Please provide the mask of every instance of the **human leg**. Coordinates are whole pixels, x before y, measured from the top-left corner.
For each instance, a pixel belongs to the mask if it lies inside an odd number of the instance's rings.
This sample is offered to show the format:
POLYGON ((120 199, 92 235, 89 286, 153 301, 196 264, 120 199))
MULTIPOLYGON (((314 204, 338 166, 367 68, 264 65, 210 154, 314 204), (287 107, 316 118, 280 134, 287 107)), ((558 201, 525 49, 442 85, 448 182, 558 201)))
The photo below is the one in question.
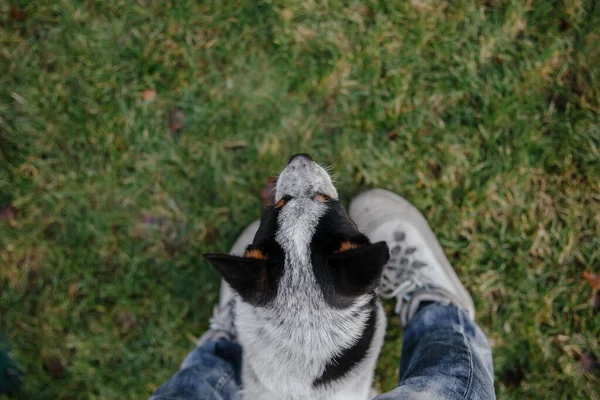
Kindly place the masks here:
MULTIPOLYGON (((237 343, 234 325, 234 294, 226 283, 222 281, 218 305, 214 307, 209 330, 199 338, 196 349, 187 355, 178 372, 174 375, 153 394, 151 400, 199 399, 206 400, 235 400, 240 399, 242 355, 242 347, 237 343)), ((252 240, 258 228, 258 220, 247 227, 237 240, 229 253, 235 255, 241 255, 252 240)))
POLYGON ((483 333, 473 320, 475 314, 472 299, 456 275, 431 229, 422 214, 406 200, 391 192, 378 189, 362 193, 350 204, 350 216, 372 241, 386 241, 390 249, 390 260, 385 268, 378 291, 384 297, 397 299, 396 311, 399 315, 401 325, 405 328, 398 387, 389 393, 379 396, 378 400, 413 398, 458 399, 487 399, 494 398, 492 357, 490 348, 483 333))

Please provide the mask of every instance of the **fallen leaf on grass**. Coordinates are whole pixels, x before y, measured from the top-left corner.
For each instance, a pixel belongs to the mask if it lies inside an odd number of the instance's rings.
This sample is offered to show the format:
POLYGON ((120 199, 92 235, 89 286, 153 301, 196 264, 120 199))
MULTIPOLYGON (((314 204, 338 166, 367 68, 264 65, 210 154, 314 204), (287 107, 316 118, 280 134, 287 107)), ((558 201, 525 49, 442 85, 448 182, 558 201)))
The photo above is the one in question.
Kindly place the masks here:
POLYGON ((9 225, 14 228, 19 228, 21 225, 15 220, 16 214, 16 210, 11 206, 7 206, 9 207, 0 207, 0 222, 4 221, 8 222, 9 225))
POLYGON ((15 6, 12 6, 10 10, 10 14, 11 16, 14 20, 23 22, 23 21, 27 20, 27 14, 26 14, 20 10, 15 6))
POLYGON ((155 100, 157 96, 157 92, 155 90, 151 89, 145 89, 147 90, 143 90, 141 95, 142 101, 149 102, 155 100))
POLYGON ((583 372, 592 373, 598 372, 600 368, 600 366, 597 362, 594 356, 588 353, 584 353, 580 355, 579 363, 580 367, 583 372))
POLYGON ((600 277, 598 274, 588 271, 586 271, 582 274, 584 278, 593 289, 600 290, 600 277))
POLYGON ((0 207, 0 221, 6 221, 14 219, 15 215, 16 215, 15 210, 12 206, 7 206, 9 207, 0 207))
POLYGON ((185 114, 180 110, 176 108, 172 108, 169 112, 168 116, 168 120, 169 130, 172 136, 177 133, 183 128, 184 124, 185 114))
POLYGON ((275 205, 275 190, 277 181, 275 177, 269 177, 267 180, 260 193, 260 196, 264 207, 269 207, 275 205))
POLYGON ((591 298, 592 308, 593 312, 596 313, 600 312, 600 290, 597 290, 593 292, 592 299, 591 298))
POLYGON ((77 282, 73 282, 69 287, 68 292, 68 298, 72 299, 75 295, 77 291, 78 287, 77 282))

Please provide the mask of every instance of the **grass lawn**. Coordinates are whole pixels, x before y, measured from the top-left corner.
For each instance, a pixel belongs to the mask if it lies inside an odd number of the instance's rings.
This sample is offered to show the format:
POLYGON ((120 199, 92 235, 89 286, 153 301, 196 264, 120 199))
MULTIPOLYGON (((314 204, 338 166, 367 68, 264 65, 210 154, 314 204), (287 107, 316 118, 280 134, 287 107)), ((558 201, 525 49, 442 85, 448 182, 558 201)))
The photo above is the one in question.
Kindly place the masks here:
MULTIPOLYGON (((600 398, 600 377, 581 371, 580 356, 600 357, 600 316, 594 315, 589 302, 592 291, 581 275, 585 270, 600 272, 600 7, 594 0, 535 1, 278 1, 135 1, 17 0, 0 4, 0 329, 13 345, 13 354, 26 372, 24 399, 145 398, 169 378, 206 326, 218 292, 219 278, 200 254, 228 250, 239 232, 261 213, 260 190, 267 178, 279 172, 293 152, 307 152, 324 164, 332 164, 343 201, 367 187, 383 187, 402 193, 425 213, 476 304, 478 321, 493 347, 497 395, 503 399, 558 398, 600 398)), ((384 391, 395 387, 401 335, 389 303, 389 330, 376 373, 376 385, 384 391)))

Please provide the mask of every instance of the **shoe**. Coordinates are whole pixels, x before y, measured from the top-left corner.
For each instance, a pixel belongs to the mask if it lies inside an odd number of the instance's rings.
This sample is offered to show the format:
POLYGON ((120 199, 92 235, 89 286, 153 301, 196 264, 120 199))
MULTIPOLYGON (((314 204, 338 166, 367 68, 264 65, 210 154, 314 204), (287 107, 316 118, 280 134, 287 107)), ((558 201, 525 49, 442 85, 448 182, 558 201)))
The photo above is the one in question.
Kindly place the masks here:
POLYGON ((475 315, 473 300, 458 278, 431 228, 422 214, 404 198, 392 192, 381 189, 372 189, 359 194, 349 205, 349 216, 357 225, 359 230, 369 237, 372 242, 385 241, 390 249, 390 259, 384 269, 377 291, 381 297, 398 299, 395 310, 400 317, 402 326, 406 326, 423 302, 436 302, 444 304, 452 304, 462 309, 473 319, 475 315))
MULTIPOLYGON (((210 320, 209 330, 200 337, 197 342, 197 348, 207 342, 222 339, 226 339, 232 341, 236 341, 236 335, 234 323, 235 317, 234 307, 235 305, 235 298, 234 293, 228 284, 222 278, 218 305, 213 308, 213 314, 210 320)), ((247 246, 251 244, 261 222, 257 220, 250 224, 246 228, 240 235, 234 244, 230 252, 231 255, 243 256, 247 246)))

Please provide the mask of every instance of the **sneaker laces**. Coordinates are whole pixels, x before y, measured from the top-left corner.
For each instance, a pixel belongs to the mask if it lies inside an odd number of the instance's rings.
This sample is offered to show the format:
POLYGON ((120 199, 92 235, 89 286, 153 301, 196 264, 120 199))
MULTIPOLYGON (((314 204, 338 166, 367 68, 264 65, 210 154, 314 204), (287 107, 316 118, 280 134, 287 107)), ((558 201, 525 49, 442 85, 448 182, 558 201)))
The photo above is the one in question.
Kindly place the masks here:
POLYGON ((428 265, 427 263, 415 260, 413 254, 417 249, 414 247, 408 247, 403 252, 400 246, 396 246, 392 248, 390 261, 385 265, 377 292, 382 298, 397 298, 395 313, 399 314, 402 303, 402 301, 409 301, 413 293, 420 290, 430 288, 430 284, 422 280, 419 269, 428 265), (403 293, 402 297, 397 296, 403 293))
MULTIPOLYGON (((415 259, 416 247, 404 247, 400 245, 392 246, 390 259, 384 267, 379 285, 376 290, 377 294, 384 298, 396 298, 395 314, 400 316, 402 326, 406 326, 408 322, 417 311, 420 303, 426 301, 448 304, 452 303, 461 307, 454 295, 438 285, 434 284, 419 271, 424 267, 428 267, 428 263, 415 259)), ((404 234, 397 236, 404 239, 404 234)))

